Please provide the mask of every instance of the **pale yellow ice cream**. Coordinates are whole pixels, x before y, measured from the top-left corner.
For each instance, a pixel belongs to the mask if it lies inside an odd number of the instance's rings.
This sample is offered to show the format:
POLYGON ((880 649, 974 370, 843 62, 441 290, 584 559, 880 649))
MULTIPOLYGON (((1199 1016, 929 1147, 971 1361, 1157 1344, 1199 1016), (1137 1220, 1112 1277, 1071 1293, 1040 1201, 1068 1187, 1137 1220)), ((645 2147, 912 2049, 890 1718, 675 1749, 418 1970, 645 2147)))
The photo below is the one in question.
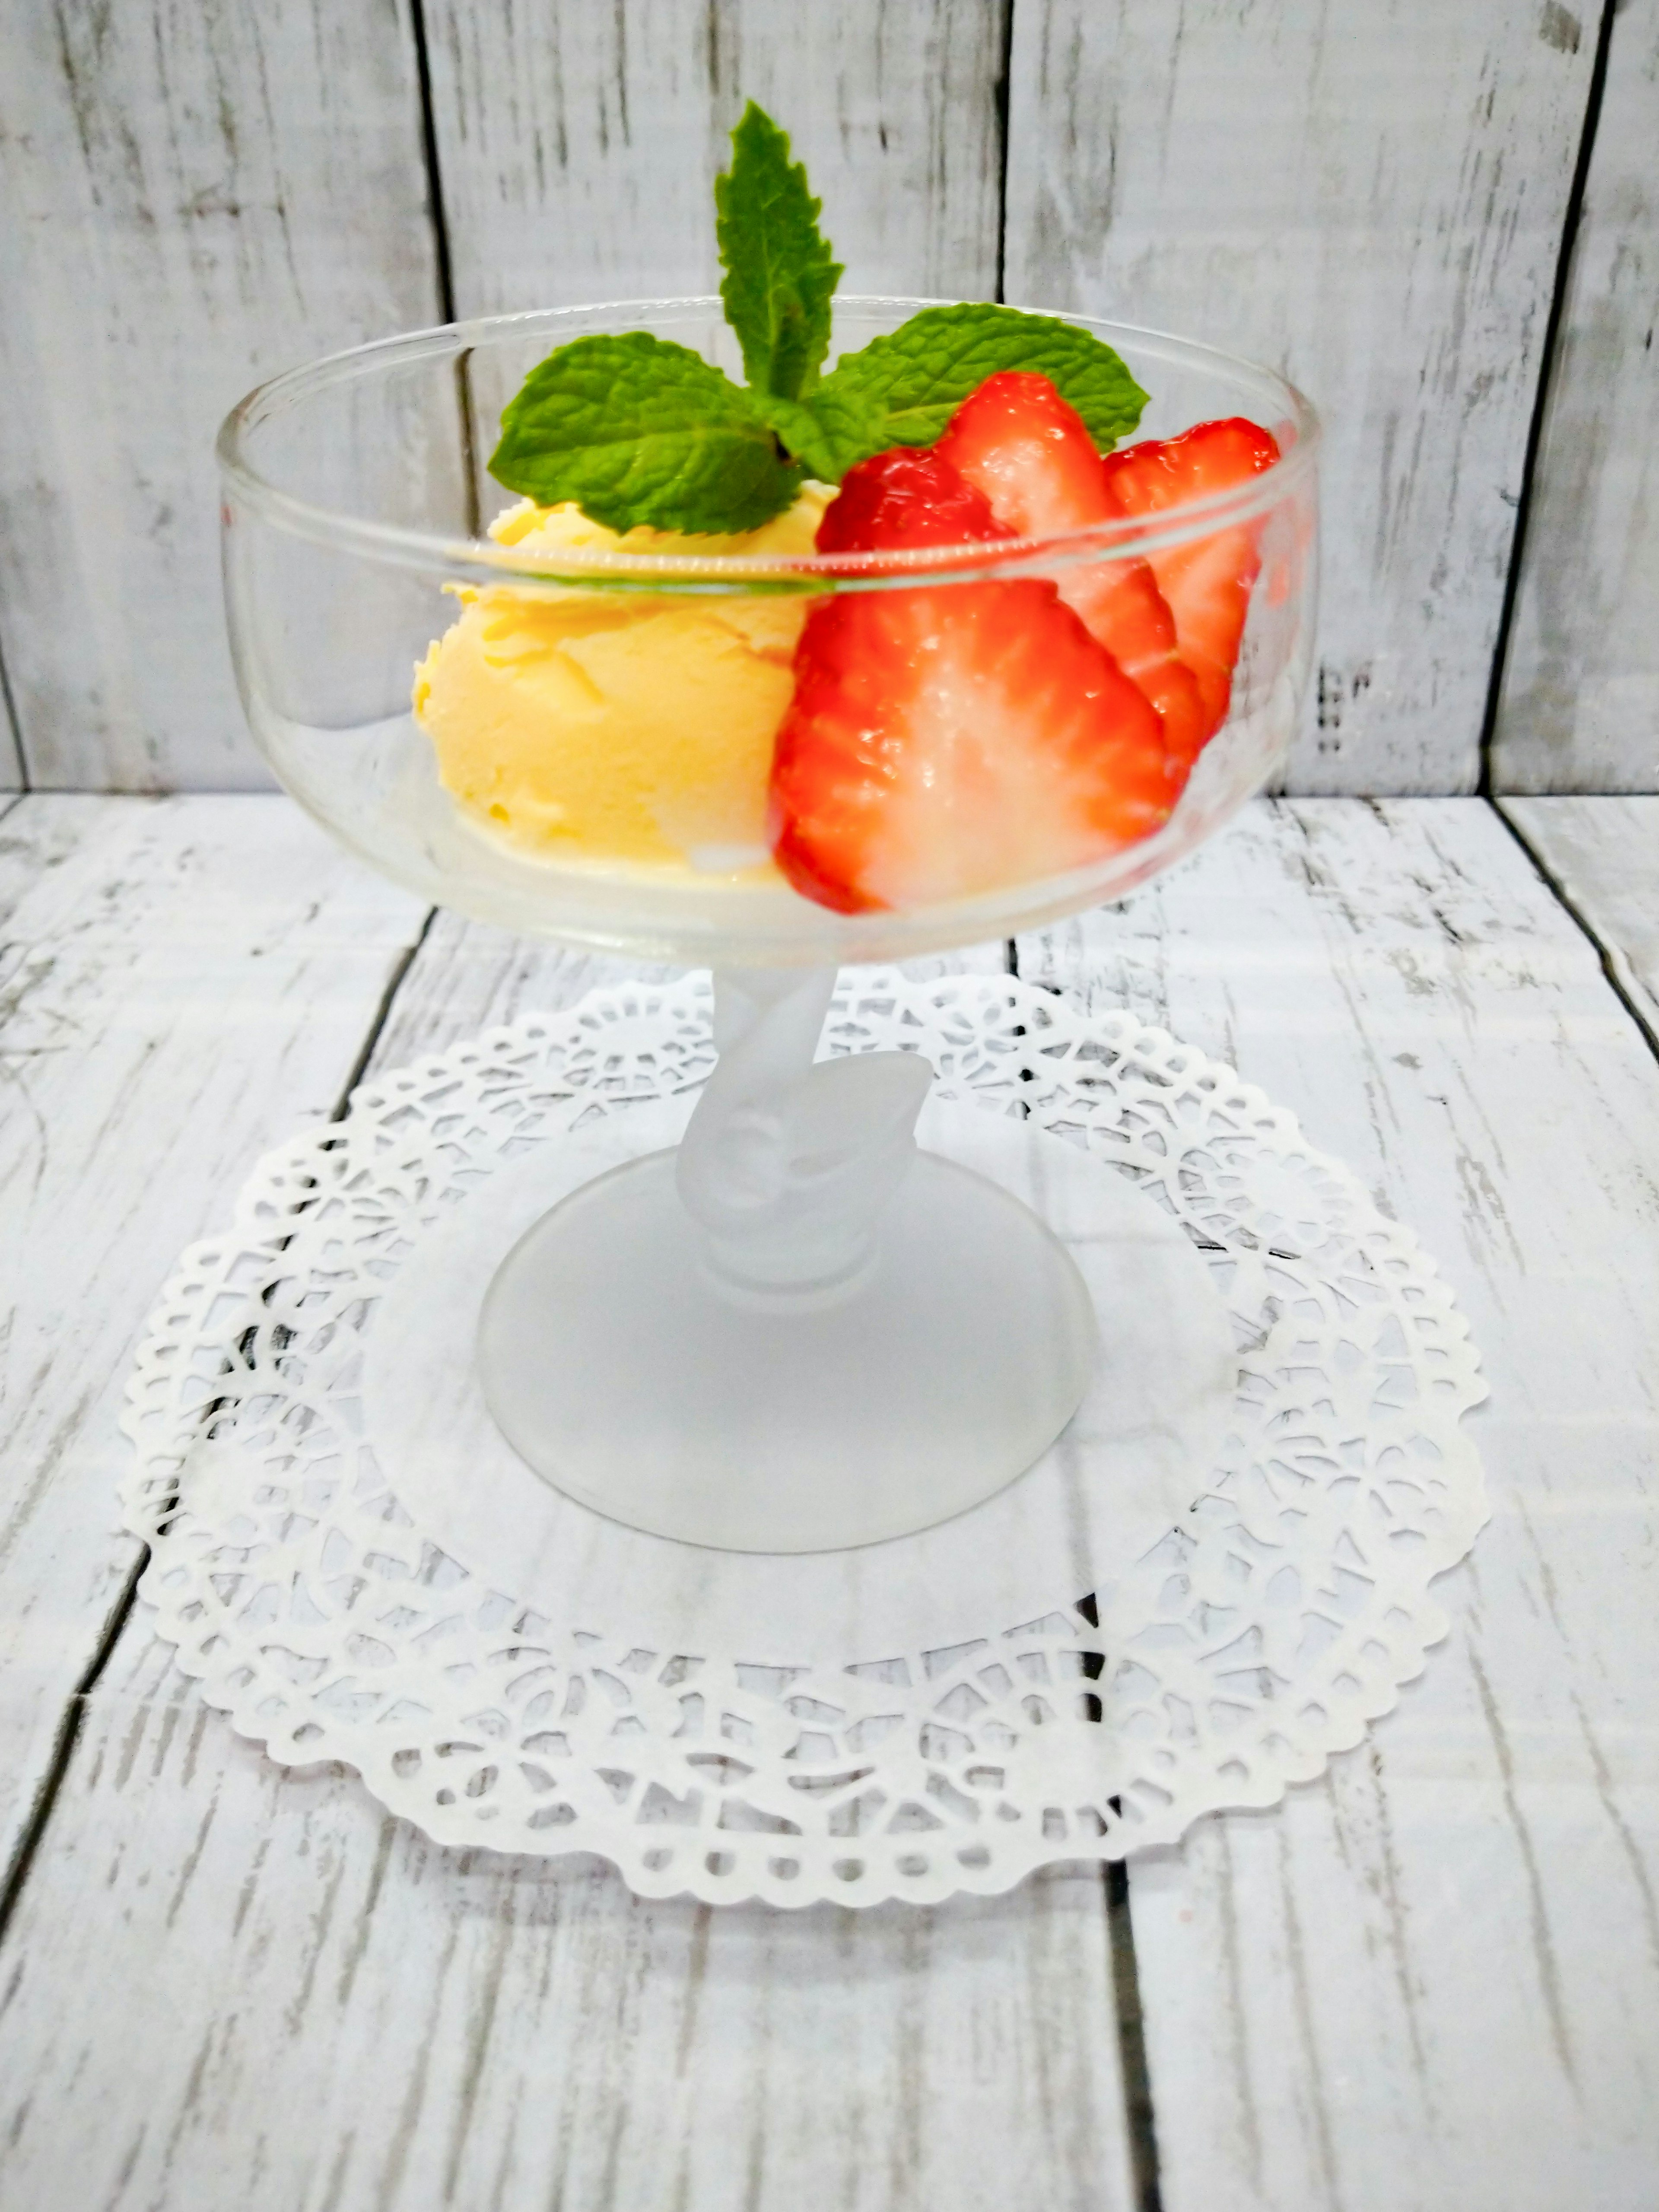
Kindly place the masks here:
MULTIPOLYGON (((765 861, 764 814, 773 741, 793 692, 792 658, 810 602, 796 594, 667 594, 501 586, 454 586, 464 611, 416 670, 413 709, 434 745, 442 783, 468 812, 522 849, 542 855, 732 872, 765 861)), ((709 555, 810 553, 830 491, 807 489, 788 513, 749 534, 691 538, 640 527, 621 538, 568 506, 544 509, 526 500, 490 525, 491 538, 537 556, 590 547, 709 555)))

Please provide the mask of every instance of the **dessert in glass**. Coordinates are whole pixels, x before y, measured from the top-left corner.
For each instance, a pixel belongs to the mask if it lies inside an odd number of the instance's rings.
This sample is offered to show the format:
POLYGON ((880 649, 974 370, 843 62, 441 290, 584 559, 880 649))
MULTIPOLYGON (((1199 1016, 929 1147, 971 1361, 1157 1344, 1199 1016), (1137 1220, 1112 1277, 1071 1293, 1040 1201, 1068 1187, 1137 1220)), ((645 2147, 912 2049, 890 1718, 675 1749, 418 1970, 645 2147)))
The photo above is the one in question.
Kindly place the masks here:
POLYGON ((769 447, 738 417, 717 433, 658 409, 620 463, 590 440, 582 497, 538 495, 574 479, 514 453, 515 428, 565 366, 581 407, 613 404, 606 378, 755 368, 729 284, 724 301, 699 298, 500 316, 383 341, 281 376, 243 401, 221 432, 227 596, 237 676, 255 738, 289 792, 355 852, 419 895, 483 921, 577 946, 714 970, 716 1063, 680 1141, 599 1176, 530 1226, 493 1281, 476 1352, 489 1410, 520 1456, 559 1490, 630 1526, 688 1541, 768 1552, 842 1547, 921 1529, 988 1498, 1037 1460, 1078 1407, 1099 1351, 1089 1292, 1061 1243, 1005 1189, 913 1140, 933 1072, 915 1053, 816 1055, 837 968, 999 940, 1130 890, 1192 850, 1267 780, 1291 742, 1307 676, 1314 593, 1316 422, 1283 378, 1194 343, 1080 317, 1030 317, 1032 366, 1006 357, 1015 311, 824 295, 821 359, 891 365, 906 349, 994 335, 931 415, 891 398, 878 451, 819 434, 805 406, 835 429, 836 368, 766 400, 769 447), (1133 439, 1108 447, 1061 387, 1109 358, 1140 411, 1133 439))

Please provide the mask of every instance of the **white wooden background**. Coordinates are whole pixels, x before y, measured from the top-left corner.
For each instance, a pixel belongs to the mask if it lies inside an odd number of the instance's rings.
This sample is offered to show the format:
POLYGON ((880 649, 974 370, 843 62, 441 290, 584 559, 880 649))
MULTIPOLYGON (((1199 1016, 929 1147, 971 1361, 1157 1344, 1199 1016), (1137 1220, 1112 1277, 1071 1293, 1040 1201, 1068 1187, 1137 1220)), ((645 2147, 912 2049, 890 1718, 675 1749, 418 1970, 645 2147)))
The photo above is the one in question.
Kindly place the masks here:
POLYGON ((1525 562, 1498 720, 1493 781, 1504 791, 1650 791, 1659 788, 1659 0, 1620 0, 1613 24, 1610 64, 1547 401, 1525 562))
POLYGON ((1659 780, 1659 356, 1652 347, 1659 257, 1650 149, 1659 121, 1659 0, 105 0, 98 7, 18 1, 0 11, 0 788, 231 788, 264 781, 233 697, 219 611, 210 436, 223 410, 255 380, 314 352, 460 313, 712 284, 708 182, 744 96, 758 95, 795 133, 854 286, 981 295, 1115 313, 1255 350, 1304 382, 1329 416, 1322 665, 1290 782, 1304 793, 1495 789, 1651 789, 1659 780))

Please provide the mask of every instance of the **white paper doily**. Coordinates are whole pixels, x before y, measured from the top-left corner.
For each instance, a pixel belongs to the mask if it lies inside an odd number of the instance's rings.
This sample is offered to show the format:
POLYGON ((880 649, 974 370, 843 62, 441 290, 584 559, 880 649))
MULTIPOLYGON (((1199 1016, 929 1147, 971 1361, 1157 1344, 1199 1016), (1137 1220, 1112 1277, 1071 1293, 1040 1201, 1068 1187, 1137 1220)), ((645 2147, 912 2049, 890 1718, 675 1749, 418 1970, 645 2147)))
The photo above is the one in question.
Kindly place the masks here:
MULTIPOLYGON (((1188 1510, 1105 1524, 1155 1539, 1102 1575, 1099 1533, 1079 1551, 1096 1588, 1054 1587, 1036 1617, 985 1619, 959 1641, 799 1664, 729 1638, 694 1649, 547 1611, 444 1549, 403 1501, 364 1422, 365 1352, 404 1269, 501 1170, 611 1124, 672 1121, 713 1064, 706 981, 597 991, 570 1013, 526 1020, 360 1089, 346 1121, 299 1137, 264 1160, 240 1199, 234 1229, 185 1254, 142 1341, 123 1423, 138 1453, 125 1498, 127 1524, 154 1547, 141 1590, 208 1699, 283 1763, 348 1762, 386 1804, 443 1842, 521 1852, 599 1851, 642 1894, 857 1904, 1006 1889, 1037 1865, 1171 1841, 1206 1810, 1269 1803, 1361 1738, 1447 1629, 1429 1583, 1466 1553, 1487 1515, 1479 1462, 1460 1417, 1486 1395, 1464 1321, 1412 1234, 1383 1218, 1350 1172, 1305 1144, 1292 1117, 1224 1067, 1124 1013, 1089 1014, 1013 978, 957 977, 926 984, 868 970, 844 977, 827 1035, 836 1050, 910 1047, 933 1061, 940 1099, 1041 1129, 1100 1161, 1179 1225, 1209 1271, 1232 1329, 1237 1378, 1213 1465, 1192 1468, 1188 1510)), ((946 1526, 959 1563, 978 1512, 946 1526)))

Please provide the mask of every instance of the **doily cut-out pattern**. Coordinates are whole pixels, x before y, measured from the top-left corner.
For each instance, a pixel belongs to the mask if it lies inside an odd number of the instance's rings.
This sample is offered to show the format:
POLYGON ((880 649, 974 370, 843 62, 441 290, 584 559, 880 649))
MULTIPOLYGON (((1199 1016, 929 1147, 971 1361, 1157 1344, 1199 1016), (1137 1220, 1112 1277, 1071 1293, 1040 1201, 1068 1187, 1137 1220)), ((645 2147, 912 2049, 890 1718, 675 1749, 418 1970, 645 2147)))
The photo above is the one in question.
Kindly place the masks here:
POLYGON ((283 1763, 348 1762, 384 1803, 444 1843, 523 1852, 599 1852, 642 1894, 857 1904, 1006 1889, 1043 1862, 1108 1857, 1176 1838, 1207 1810, 1275 1802, 1389 1710, 1448 1626, 1429 1586, 1468 1552, 1486 1516, 1479 1459, 1460 1417, 1486 1395, 1464 1321, 1412 1233, 1382 1217, 1349 1170, 1308 1146, 1292 1117, 1225 1067, 1123 1012, 1090 1014, 1018 980, 963 975, 922 984, 884 970, 844 977, 828 1030, 835 1050, 909 1047, 933 1061, 941 1097, 1031 1120, 1132 1178, 1181 1223, 1211 1267, 1234 1325, 1240 1377, 1220 1463, 1193 1473, 1195 1504, 1152 1550, 1094 1593, 1056 1590, 1052 1611, 949 1650, 881 1654, 835 1673, 747 1662, 743 1652, 657 1650, 537 1616, 437 1549, 400 1504, 362 1427, 362 1351, 380 1298, 421 1237, 501 1164, 591 1121, 695 1087, 713 1065, 706 981, 599 990, 568 1014, 526 1020, 361 1087, 345 1121, 299 1136, 260 1164, 225 1235, 192 1246, 167 1285, 140 1348, 123 1423, 138 1455, 125 1498, 127 1524, 153 1547, 142 1590, 206 1698, 283 1763))

